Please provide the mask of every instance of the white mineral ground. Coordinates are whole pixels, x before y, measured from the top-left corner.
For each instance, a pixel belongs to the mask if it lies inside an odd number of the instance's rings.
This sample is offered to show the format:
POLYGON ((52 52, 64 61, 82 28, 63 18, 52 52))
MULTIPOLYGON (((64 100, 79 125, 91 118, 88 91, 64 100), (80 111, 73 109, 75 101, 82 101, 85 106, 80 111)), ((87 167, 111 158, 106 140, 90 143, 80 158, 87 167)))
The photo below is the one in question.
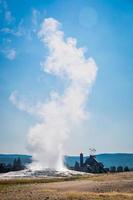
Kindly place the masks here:
POLYGON ((93 175, 88 173, 82 172, 80 172, 72 170, 65 169, 63 170, 58 170, 60 171, 52 169, 36 170, 31 170, 27 169, 25 170, 17 171, 5 173, 0 174, 0 179, 21 178, 33 178, 37 177, 35 178, 45 178, 50 177, 48 178, 57 177, 69 177, 79 175, 83 175, 87 174, 88 175, 93 175))

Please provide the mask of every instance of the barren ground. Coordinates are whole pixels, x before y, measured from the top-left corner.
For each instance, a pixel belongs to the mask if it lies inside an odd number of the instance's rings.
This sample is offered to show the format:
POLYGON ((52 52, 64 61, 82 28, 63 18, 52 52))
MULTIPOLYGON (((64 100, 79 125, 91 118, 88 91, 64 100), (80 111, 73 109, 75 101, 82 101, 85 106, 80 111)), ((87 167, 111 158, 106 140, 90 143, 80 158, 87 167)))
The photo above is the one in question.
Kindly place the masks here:
POLYGON ((63 178, 59 179, 58 178, 48 179, 30 179, 0 180, 0 200, 16 200, 20 199, 29 200, 33 199, 34 200, 53 200, 51 199, 58 200, 56 199, 63 200, 67 199, 72 200, 99 200, 133 200, 133 172, 127 172, 129 173, 106 174, 96 175, 92 176, 78 177, 73 179, 73 177, 68 179, 63 178))

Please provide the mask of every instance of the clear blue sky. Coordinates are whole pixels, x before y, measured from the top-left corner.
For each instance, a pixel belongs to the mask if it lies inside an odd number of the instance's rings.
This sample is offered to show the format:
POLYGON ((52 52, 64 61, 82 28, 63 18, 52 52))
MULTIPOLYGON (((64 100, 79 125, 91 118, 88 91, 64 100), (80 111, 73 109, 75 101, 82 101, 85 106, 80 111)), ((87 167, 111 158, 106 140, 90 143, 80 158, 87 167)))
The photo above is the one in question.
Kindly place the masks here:
POLYGON ((90 113, 90 119, 83 129, 76 132, 71 139, 69 143, 69 149, 68 154, 77 154, 81 151, 88 153, 89 147, 96 147, 97 153, 106 152, 133 152, 133 0, 38 0, 0 0, 0 153, 27 153, 26 146, 26 138, 29 127, 35 123, 36 119, 19 110, 9 101, 9 96, 15 89, 23 96, 31 100, 31 102, 41 100, 46 98, 51 90, 55 88, 61 92, 62 86, 57 78, 46 75, 42 73, 40 63, 47 56, 47 51, 37 37, 37 33, 44 18, 52 17, 61 22, 65 37, 72 37, 76 38, 79 46, 85 46, 87 50, 86 55, 94 58, 98 67, 98 71, 97 78, 87 103, 87 106, 90 113))

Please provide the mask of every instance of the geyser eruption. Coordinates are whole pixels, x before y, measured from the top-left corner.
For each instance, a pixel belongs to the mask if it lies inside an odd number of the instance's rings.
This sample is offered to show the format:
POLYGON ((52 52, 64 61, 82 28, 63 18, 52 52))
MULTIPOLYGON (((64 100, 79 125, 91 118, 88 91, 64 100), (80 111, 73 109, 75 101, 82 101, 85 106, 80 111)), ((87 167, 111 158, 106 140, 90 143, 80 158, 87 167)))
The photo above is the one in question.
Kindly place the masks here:
POLYGON ((18 101, 15 93, 11 93, 10 100, 22 110, 28 111, 30 113, 39 116, 40 122, 30 128, 28 135, 28 140, 29 148, 32 154, 34 160, 38 163, 41 168, 54 168, 58 169, 63 167, 63 161, 62 157, 65 143, 68 137, 72 134, 73 128, 78 124, 82 122, 87 117, 87 113, 85 108, 87 99, 92 85, 96 77, 96 73, 97 69, 95 62, 92 58, 85 58, 85 52, 84 48, 77 48, 77 39, 69 37, 65 39, 63 31, 61 29, 61 24, 56 20, 52 18, 48 18, 43 21, 41 26, 41 30, 39 31, 38 36, 43 43, 48 47, 49 53, 45 61, 41 63, 44 72, 57 76, 65 81, 67 80, 69 83, 67 87, 62 94, 55 92, 51 92, 50 96, 46 102, 42 103, 38 103, 34 106, 30 107, 23 102, 18 101))

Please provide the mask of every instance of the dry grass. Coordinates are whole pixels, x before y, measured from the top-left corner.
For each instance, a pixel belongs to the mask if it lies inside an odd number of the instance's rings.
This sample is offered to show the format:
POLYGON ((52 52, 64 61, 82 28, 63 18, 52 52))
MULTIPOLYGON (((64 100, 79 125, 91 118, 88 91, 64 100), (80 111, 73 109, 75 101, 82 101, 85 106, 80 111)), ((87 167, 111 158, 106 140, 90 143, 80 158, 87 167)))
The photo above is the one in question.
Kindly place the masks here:
POLYGON ((40 190, 34 191, 28 190, 28 187, 26 190, 23 188, 19 188, 15 189, 14 187, 14 192, 11 190, 3 191, 3 195, 1 192, 0 197, 0 199, 5 200, 43 200, 133 200, 133 194, 129 193, 118 193, 114 192, 110 193, 99 193, 81 192, 59 192, 52 190, 40 190))
POLYGON ((65 194, 67 198, 67 199, 72 200, 132 200, 133 198, 133 194, 126 193, 124 194, 118 193, 112 192, 114 193, 97 193, 99 194, 95 193, 88 193, 90 192, 82 193, 78 193, 70 192, 72 193, 67 193, 65 194))
POLYGON ((76 175, 78 176, 66 177, 59 177, 55 178, 57 177, 51 178, 20 178, 16 179, 18 178, 14 179, 15 178, 11 179, 1 179, 0 182, 0 189, 1 187, 1 186, 8 185, 27 184, 45 183, 59 182, 66 181, 71 181, 85 179, 89 179, 89 176, 87 175, 84 176, 80 175, 76 175))
POLYGON ((72 177, 43 179, 37 178, 12 179, 10 180, 0 180, 0 200, 68 200, 124 200, 133 200, 133 173, 120 173, 118 174, 107 174, 109 175, 104 174, 91 176, 80 176, 72 177), (98 189, 96 192, 96 186, 98 189), (105 187, 107 184, 107 188, 105 187))

